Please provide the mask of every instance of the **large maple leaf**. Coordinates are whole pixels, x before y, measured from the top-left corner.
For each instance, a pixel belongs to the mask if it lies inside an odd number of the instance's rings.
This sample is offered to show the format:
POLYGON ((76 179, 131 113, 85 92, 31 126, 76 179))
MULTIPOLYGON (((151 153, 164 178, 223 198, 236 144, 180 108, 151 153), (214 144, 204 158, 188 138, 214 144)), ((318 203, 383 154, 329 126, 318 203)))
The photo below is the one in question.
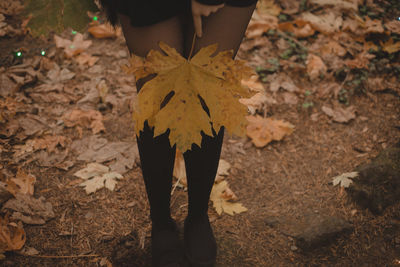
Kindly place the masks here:
POLYGON ((252 96, 249 90, 241 85, 241 80, 249 78, 253 73, 252 69, 244 64, 244 62, 232 59, 232 51, 224 51, 213 56, 217 48, 216 44, 203 48, 192 58, 188 60, 183 57, 174 49, 164 43, 160 42, 159 46, 165 54, 153 50, 149 52, 145 60, 134 55, 131 60, 131 66, 126 70, 134 73, 137 79, 153 73, 157 76, 146 83, 139 92, 133 115, 137 134, 144 128, 146 119, 150 127, 154 127, 154 135, 157 136, 164 133, 170 128, 169 138, 171 146, 175 145, 182 151, 190 150, 193 143, 200 146, 202 137, 201 132, 212 136, 212 127, 217 133, 223 125, 230 134, 235 134, 241 136, 245 135, 247 122, 245 117, 248 112, 246 106, 240 103, 238 99, 252 96), (162 103, 173 91, 173 95, 165 106, 161 107, 162 103), (202 106, 203 99, 211 114, 208 115, 202 106))

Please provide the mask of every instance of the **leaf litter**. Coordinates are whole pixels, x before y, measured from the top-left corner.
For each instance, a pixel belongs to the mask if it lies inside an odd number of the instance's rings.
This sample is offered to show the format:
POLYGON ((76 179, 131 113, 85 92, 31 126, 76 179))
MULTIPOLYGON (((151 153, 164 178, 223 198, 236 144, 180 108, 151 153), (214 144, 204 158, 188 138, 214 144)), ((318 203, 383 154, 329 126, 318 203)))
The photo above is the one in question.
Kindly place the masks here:
POLYGON ((110 172, 109 167, 102 165, 98 163, 89 163, 86 168, 82 169, 74 174, 76 176, 80 178, 86 180, 80 184, 85 190, 87 194, 94 193, 102 188, 106 188, 110 190, 110 191, 114 191, 116 185, 118 180, 122 179, 124 177, 122 175, 116 172, 110 172))

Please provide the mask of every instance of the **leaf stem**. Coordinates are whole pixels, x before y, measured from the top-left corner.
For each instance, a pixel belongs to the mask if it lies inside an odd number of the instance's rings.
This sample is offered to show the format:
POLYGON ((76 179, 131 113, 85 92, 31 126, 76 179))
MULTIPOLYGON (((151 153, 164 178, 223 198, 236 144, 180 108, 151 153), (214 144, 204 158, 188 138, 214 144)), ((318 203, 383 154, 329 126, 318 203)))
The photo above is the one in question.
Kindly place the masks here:
POLYGON ((188 57, 188 61, 190 61, 194 48, 196 38, 196 34, 195 32, 193 37, 191 49, 188 57))

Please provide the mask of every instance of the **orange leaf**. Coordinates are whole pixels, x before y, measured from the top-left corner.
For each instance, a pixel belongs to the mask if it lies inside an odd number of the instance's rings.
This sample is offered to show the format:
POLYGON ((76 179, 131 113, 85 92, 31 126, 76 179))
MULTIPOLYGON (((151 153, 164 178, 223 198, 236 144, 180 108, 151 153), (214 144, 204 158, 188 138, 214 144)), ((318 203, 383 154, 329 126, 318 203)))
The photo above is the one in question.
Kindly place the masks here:
POLYGON ((293 125, 287 122, 281 120, 277 120, 270 118, 264 118, 258 115, 254 116, 248 116, 246 117, 250 124, 247 127, 247 134, 252 140, 253 144, 257 147, 263 147, 269 143, 274 140, 278 141, 283 139, 283 137, 292 133, 294 129, 293 125))
POLYGON ((280 23, 278 27, 281 31, 289 32, 294 34, 297 37, 302 38, 306 37, 311 36, 315 33, 315 30, 311 27, 310 23, 300 19, 298 19, 292 22, 288 22, 280 23))
POLYGON ((400 42, 398 42, 394 43, 393 39, 391 37, 386 43, 380 42, 382 49, 390 54, 395 53, 400 50, 400 42))
MULTIPOLYGON (((14 193, 18 193, 33 195, 34 191, 34 185, 36 181, 36 179, 33 175, 25 173, 24 171, 18 170, 18 171, 15 178, 11 178, 10 180, 18 186, 18 191, 14 193)), ((15 195, 13 192, 10 191, 11 193, 15 195)))
POLYGON ((15 223, 11 223, 9 222, 7 217, 4 218, 0 217, 0 251, 12 251, 21 249, 24 245, 26 240, 26 237, 25 232, 21 225, 15 223))
POLYGON ((121 32, 120 28, 116 29, 114 29, 112 25, 108 24, 102 24, 98 25, 92 26, 88 28, 88 32, 96 38, 102 39, 103 38, 114 38, 120 36, 121 32))
POLYGON ((307 72, 310 78, 310 80, 314 80, 320 76, 320 74, 325 74, 327 70, 327 68, 326 66, 320 57, 317 56, 312 54, 309 54, 307 60, 307 72))

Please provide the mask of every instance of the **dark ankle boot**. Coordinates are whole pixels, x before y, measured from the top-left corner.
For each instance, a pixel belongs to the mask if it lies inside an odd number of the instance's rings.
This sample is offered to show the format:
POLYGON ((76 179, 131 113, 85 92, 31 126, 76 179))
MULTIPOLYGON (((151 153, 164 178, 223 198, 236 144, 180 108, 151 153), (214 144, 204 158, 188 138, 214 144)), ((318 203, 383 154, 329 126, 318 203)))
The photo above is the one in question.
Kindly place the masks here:
POLYGON ((214 131, 214 137, 207 136, 203 134, 201 148, 197 146, 193 145, 191 150, 184 153, 188 186, 188 192, 189 202, 188 215, 185 221, 184 234, 184 238, 185 254, 191 265, 197 267, 214 266, 216 260, 217 250, 216 242, 213 233, 208 216, 208 204, 210 195, 214 182, 217 171, 221 150, 224 132, 223 127, 217 135, 214 131))
POLYGON ((179 239, 176 225, 170 215, 170 198, 172 182, 172 177, 175 155, 175 147, 171 148, 168 139, 168 132, 155 138, 153 136, 154 131, 146 123, 143 131, 137 139, 142 171, 150 207, 150 215, 152 223, 152 266, 162 266, 167 267, 179 266, 183 259, 182 245, 179 239))

